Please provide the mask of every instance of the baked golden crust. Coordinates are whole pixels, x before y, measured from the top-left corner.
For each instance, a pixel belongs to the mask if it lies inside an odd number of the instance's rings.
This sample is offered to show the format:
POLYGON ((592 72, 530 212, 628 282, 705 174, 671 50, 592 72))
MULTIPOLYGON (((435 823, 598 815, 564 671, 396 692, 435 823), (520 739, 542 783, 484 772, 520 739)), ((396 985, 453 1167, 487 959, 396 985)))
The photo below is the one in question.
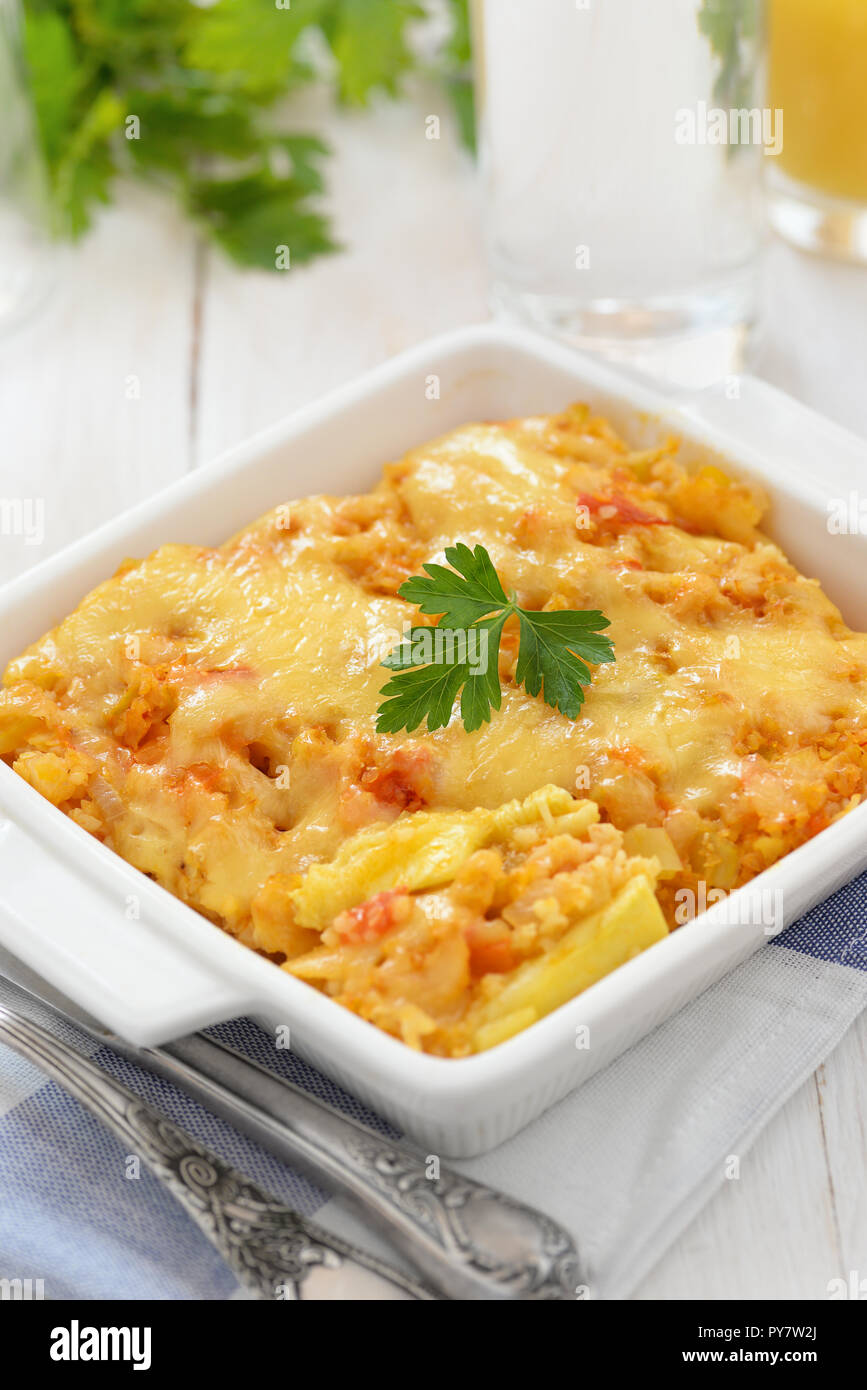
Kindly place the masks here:
MULTIPOLYGON (((316 497, 279 507, 215 550, 172 544, 125 566, 7 668, 0 700, 0 754, 46 798, 140 869, 233 934, 414 1046, 455 1056, 508 1036, 509 1026, 481 1014, 529 964, 549 957, 581 922, 593 921, 599 960, 602 910, 640 879, 673 927, 683 894, 739 886, 858 803, 865 787, 867 636, 851 632, 816 582, 801 575, 759 529, 765 499, 711 465, 690 473, 681 463, 676 439, 655 450, 635 451, 581 404, 557 416, 469 425, 392 463, 372 493, 350 498, 316 497), (379 663, 417 611, 396 596, 401 582, 456 541, 485 545, 504 581, 526 608, 600 608, 610 620, 617 661, 597 670, 580 719, 573 723, 515 685, 516 636, 507 625, 501 648, 502 710, 477 733, 467 734, 458 720, 433 734, 377 735, 374 718, 386 674, 379 663), (471 848, 434 882, 405 883, 403 828, 432 813, 469 818, 471 848), (361 896, 314 920, 306 910, 313 866, 363 861, 374 833, 394 826, 389 873, 357 876, 361 896), (512 803, 536 807, 518 838, 484 818, 512 803), (560 825, 589 802, 596 818, 568 831, 560 825)), ((542 1012, 539 980, 536 1003, 515 1006, 512 1032, 542 1012)), ((648 908, 646 945, 663 930, 648 908)), ((610 959, 631 952, 627 929, 610 959)), ((588 982, 573 958, 572 982, 588 982)))

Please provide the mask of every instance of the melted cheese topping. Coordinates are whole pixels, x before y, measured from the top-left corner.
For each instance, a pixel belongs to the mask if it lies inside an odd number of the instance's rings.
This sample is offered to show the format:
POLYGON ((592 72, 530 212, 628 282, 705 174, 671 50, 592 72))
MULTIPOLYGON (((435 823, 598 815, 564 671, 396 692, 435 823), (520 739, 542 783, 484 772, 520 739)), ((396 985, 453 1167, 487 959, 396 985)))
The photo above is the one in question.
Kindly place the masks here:
POLYGON ((0 705, 0 753, 47 797, 136 866, 249 944, 290 962, 321 945, 316 929, 298 921, 291 896, 310 866, 330 861, 357 832, 429 811, 488 811, 549 785, 592 800, 615 829, 661 828, 678 868, 663 875, 656 892, 671 925, 684 890, 737 886, 852 807, 865 790, 867 636, 851 632, 816 582, 799 574, 759 529, 764 499, 711 466, 690 474, 679 464, 677 440, 654 451, 634 452, 583 405, 559 416, 466 426, 392 464, 373 493, 353 498, 316 497, 278 508, 217 549, 167 544, 141 562, 130 562, 7 669, 0 705), (377 735, 375 714, 387 674, 379 663, 418 611, 397 597, 398 585, 457 540, 486 546, 505 584, 526 608, 600 608, 608 618, 617 661, 596 671, 580 719, 572 722, 513 684, 518 635, 507 625, 501 650, 502 708, 478 733, 466 734, 458 718, 434 734, 377 735))

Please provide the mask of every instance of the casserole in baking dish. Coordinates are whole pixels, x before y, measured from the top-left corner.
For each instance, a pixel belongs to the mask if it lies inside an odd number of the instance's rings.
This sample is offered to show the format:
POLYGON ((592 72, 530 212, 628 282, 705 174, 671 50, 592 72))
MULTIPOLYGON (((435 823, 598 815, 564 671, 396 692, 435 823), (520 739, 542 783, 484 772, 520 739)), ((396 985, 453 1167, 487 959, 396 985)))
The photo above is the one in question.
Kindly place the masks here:
POLYGON ((8 665, 0 698, 0 755, 37 791, 138 869, 283 968, 417 1049, 458 1058, 504 1041, 694 916, 698 902, 740 886, 860 803, 867 778, 867 636, 851 632, 816 580, 803 577, 758 527, 767 504, 761 492, 709 464, 687 469, 675 436, 650 449, 633 447, 584 402, 553 415, 465 425, 389 464, 377 488, 359 495, 286 500, 220 547, 163 545, 146 559, 127 561, 67 618, 8 665), (479 727, 464 727, 457 708, 431 729, 417 711, 404 729, 383 731, 377 721, 386 657, 413 616, 401 586, 424 565, 444 560, 458 541, 485 545, 504 587, 525 611, 599 610, 607 616, 616 659, 599 667, 583 705, 570 717, 521 683, 516 620, 503 627, 497 655, 502 705, 479 727))
MULTIPOLYGON (((536 790, 552 785, 576 803, 591 800, 606 830, 623 836, 622 854, 651 886, 657 874, 653 902, 662 904, 661 919, 648 935, 654 944, 508 1040, 472 1056, 436 1056, 415 1050, 252 950, 127 863, 92 835, 92 830, 61 814, 7 765, 0 770, 0 940, 120 1032, 138 1043, 158 1042, 207 1023, 247 1011, 268 1027, 291 1025, 292 1047, 440 1153, 475 1153, 505 1137, 769 938, 769 934, 854 873, 865 861, 864 807, 834 819, 858 790, 841 781, 832 787, 823 807, 830 828, 821 830, 823 806, 808 806, 816 791, 805 791, 796 813, 795 838, 772 844, 762 840, 772 820, 781 821, 773 787, 757 776, 750 789, 755 818, 724 823, 739 802, 722 784, 733 773, 723 756, 704 765, 688 742, 691 729, 722 750, 735 731, 733 708, 755 699, 750 673, 773 662, 774 714, 794 707, 795 723, 763 726, 763 747, 734 746, 734 755, 753 768, 773 759, 773 740, 793 739, 786 753, 794 755, 794 743, 832 711, 828 669, 809 682, 805 678, 826 638, 844 632, 828 614, 836 602, 851 627, 867 626, 867 606, 857 578, 864 564, 865 540, 860 534, 831 535, 827 525, 827 500, 858 486, 864 446, 768 388, 746 379, 727 384, 725 393, 675 400, 534 336, 494 326, 464 330, 417 349, 236 450, 225 459, 187 479, 7 587, 0 597, 2 661, 15 661, 40 633, 46 632, 131 555, 149 555, 167 541, 217 553, 241 524, 251 537, 258 531, 254 519, 278 508, 289 497, 320 493, 358 496, 375 485, 384 459, 401 459, 409 447, 424 457, 423 440, 441 437, 469 422, 527 418, 531 411, 554 414, 569 400, 589 401, 593 418, 607 420, 630 454, 661 450, 666 464, 666 440, 673 431, 684 440, 676 460, 693 474, 705 467, 711 492, 724 486, 714 469, 736 478, 732 496, 749 509, 766 490, 772 502, 765 527, 801 573, 821 579, 831 603, 774 555, 748 603, 746 586, 735 597, 741 641, 750 629, 750 604, 773 603, 772 584, 794 587, 793 625, 766 623, 767 644, 755 640, 746 663, 733 643, 718 653, 728 666, 720 672, 721 687, 733 700, 689 706, 693 718, 678 719, 678 697, 659 704, 645 721, 645 753, 652 747, 657 771, 630 755, 619 724, 637 687, 629 685, 646 660, 658 673, 653 689, 660 698, 675 685, 678 661, 657 646, 662 626, 689 637, 702 632, 699 582, 689 604, 684 593, 677 598, 665 575, 686 568, 682 555, 668 572, 660 550, 668 530, 681 548, 708 546, 708 554, 689 562, 695 568, 734 563, 740 545, 753 554, 753 541, 718 533, 702 519, 688 517, 679 502, 674 518, 690 524, 670 526, 644 520, 627 527, 616 493, 661 518, 671 504, 657 487, 658 497, 639 490, 655 484, 636 475, 634 496, 627 481, 608 488, 608 464, 598 464, 604 488, 580 486, 571 496, 573 536, 577 506, 583 506, 596 531, 579 543, 594 548, 584 578, 618 585, 616 593, 662 575, 660 591, 641 598, 658 627, 653 631, 630 627, 614 609, 613 588, 592 600, 611 617, 617 661, 596 669, 581 719, 607 708, 598 743, 584 759, 571 750, 572 769, 586 765, 594 783, 592 799, 586 776, 570 788, 564 772, 551 762, 564 751, 542 733, 524 742, 525 757, 498 758, 496 738, 507 748, 517 715, 511 716, 508 668, 503 672, 504 704, 479 735, 466 735, 466 746, 489 747, 489 801, 478 789, 487 779, 477 776, 463 803, 455 799, 461 778, 453 773, 451 799, 438 801, 413 774, 408 789, 394 765, 365 764, 368 776, 349 800, 370 811, 369 795, 387 805, 387 814, 366 826, 340 826, 340 844, 310 851, 324 866, 358 835, 386 833, 414 816, 471 814, 476 807, 492 814, 511 800, 522 802, 536 790), (714 907, 713 890, 694 893, 698 918, 672 930, 679 907, 672 872, 693 875, 696 889, 732 871, 724 845, 739 839, 739 873, 757 872, 765 861, 771 865, 714 907), (700 823, 694 842, 665 823, 674 810, 658 799, 663 780, 683 800, 692 787, 704 796, 704 805, 694 807, 700 823), (626 825, 617 793, 631 787, 629 799, 642 813, 634 825, 626 825), (675 726, 680 730, 666 761, 665 730, 675 726), (645 568, 640 549, 649 546, 657 550, 654 564, 645 568), (769 924, 761 907, 768 902, 782 905, 769 924), (786 693, 791 681, 804 694, 793 701, 786 693), (413 785, 426 796, 412 809, 413 785), (762 601, 756 592, 767 578, 770 589, 762 601), (644 777, 656 788, 652 808, 644 777), (436 399, 430 399, 430 381, 437 382, 436 399), (817 596, 812 607, 806 600, 807 592, 817 596), (578 490, 594 500, 580 502, 578 490), (631 690, 629 701, 617 692, 631 690), (520 786, 519 775, 532 778, 520 786), (722 814, 712 811, 716 799, 722 814), (817 477, 816 458, 823 460, 817 477)), ((413 572, 445 542, 474 539, 469 514, 462 526, 428 531, 422 549, 407 555, 402 573, 413 572)), ((265 745, 247 758, 251 783, 262 800, 281 790, 265 745)), ((117 728, 133 743, 139 713, 149 719, 147 699, 133 711, 134 700, 147 692, 138 689, 121 708, 124 691, 110 691, 117 728)), ((685 667, 710 682, 714 663, 715 618, 707 626, 705 649, 684 647, 685 667)), ((549 541, 531 535, 535 522, 527 518, 514 545, 515 561, 530 567, 549 541)), ((541 730, 562 727, 540 698, 522 693, 514 709, 525 708, 541 730)), ((383 653, 366 651, 356 656, 373 674, 373 704, 387 675, 377 664, 383 653)), ((808 788, 817 780, 797 757, 789 769, 791 787, 808 788)), ((486 531, 490 552, 505 572, 510 561, 509 546, 498 546, 494 529, 486 531)), ((496 885, 490 906, 480 913, 487 921, 500 916, 508 923, 508 902, 498 902, 496 885)), ((430 741, 433 748, 465 739, 459 722, 430 741)), ((564 747, 593 725, 562 720, 564 747)), ((213 677, 207 698, 232 692, 233 678, 213 677)), ((418 513, 434 529, 437 516, 432 493, 418 513)), ((451 1048, 429 1034, 409 1041, 446 1052, 451 1048)), ((29 751, 26 737, 13 742, 8 754, 16 762, 29 751)), ((285 836, 284 824, 281 808, 273 802, 272 833, 285 836)), ((590 587, 565 600, 575 608, 591 604, 590 587)), ((557 1006, 557 992, 520 1007, 544 1012, 545 999, 557 1006)), ((363 591, 367 604, 395 604, 395 598, 363 591)), ((404 745, 427 739, 424 729, 391 740, 404 745)), ((272 921, 279 930, 280 909, 259 914, 264 929, 272 921)), ((479 979, 509 980, 509 972, 482 970, 479 979)), ((196 903, 214 917, 223 910, 213 901, 196 903)), ((716 635, 739 636, 725 625, 736 620, 730 612, 716 635)), ((277 872, 310 874, 310 866, 300 863, 277 872)), ((101 798, 110 813, 119 809, 102 787, 101 798)), ((529 603, 545 603, 542 593, 523 593, 529 603)), ((494 439, 506 440, 495 425, 482 427, 494 439)), ((554 804, 546 807, 553 822, 563 812, 554 804)), ((428 888, 418 884, 409 895, 418 899, 428 888)), ((472 942, 483 963, 485 941, 472 942)), ((137 571, 132 568, 121 580, 133 585, 137 571)), ((560 467, 574 467, 565 448, 560 467)), ((474 893, 488 892, 482 875, 474 893)), ((498 847, 481 843, 472 854, 498 847)), ((244 638, 234 619, 226 626, 244 638)), ((563 434, 576 435, 574 420, 563 434)), ((756 524, 747 511, 740 522, 756 524)), ((289 786, 301 789, 300 773, 289 786)), ((280 533, 284 543, 293 536, 290 530, 280 533)), ((302 929, 322 933, 317 923, 302 929)), ((343 902, 335 915, 353 908, 343 902)), ((849 717, 841 705, 836 718, 849 717)), ((299 885, 282 884, 292 894, 299 885)), ((557 546, 556 526, 549 544, 557 546)), ((494 954, 502 947, 492 938, 494 954)), ((556 464, 556 450, 546 456, 556 464)))

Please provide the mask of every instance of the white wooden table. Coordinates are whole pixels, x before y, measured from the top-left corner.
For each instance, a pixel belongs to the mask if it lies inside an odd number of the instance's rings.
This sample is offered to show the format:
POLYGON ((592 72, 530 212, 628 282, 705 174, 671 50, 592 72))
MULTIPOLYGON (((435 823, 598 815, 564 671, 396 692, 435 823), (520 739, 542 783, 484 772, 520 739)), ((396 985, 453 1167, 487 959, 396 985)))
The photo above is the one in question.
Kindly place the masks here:
MULTIPOLYGON (((89 238, 59 263, 57 288, 39 315, 0 342, 0 497, 45 498, 45 542, 38 548, 13 535, 0 538, 1 582, 249 434, 374 364, 433 333, 488 316, 474 168, 456 144, 439 94, 421 87, 410 102, 347 118, 313 112, 336 151, 329 173, 334 216, 346 253, 282 274, 241 273, 200 243, 174 211, 157 198, 132 188, 89 238), (424 116, 435 111, 444 115, 441 141, 425 139, 424 116)), ((638 1297, 691 1298, 824 1298, 828 1279, 856 1268, 867 1275, 867 1086, 867 1018, 862 1017, 823 1068, 789 1100, 744 1159, 740 1181, 728 1183, 660 1262, 638 1297)), ((867 272, 823 264, 776 245, 768 259, 766 334, 757 369, 773 382, 867 436, 867 272)))

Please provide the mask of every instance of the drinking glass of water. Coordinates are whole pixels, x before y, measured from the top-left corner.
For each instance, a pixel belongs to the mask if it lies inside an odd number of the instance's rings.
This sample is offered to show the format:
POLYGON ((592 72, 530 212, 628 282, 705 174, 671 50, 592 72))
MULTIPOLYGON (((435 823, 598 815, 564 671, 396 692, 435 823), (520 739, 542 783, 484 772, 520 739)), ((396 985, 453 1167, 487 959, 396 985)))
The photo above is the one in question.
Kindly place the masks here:
POLYGON ((758 0, 475 0, 474 25, 481 146, 492 301, 498 311, 566 336, 573 342, 700 385, 739 367, 755 316, 758 259, 763 235, 762 165, 782 147, 781 117, 764 107, 763 14, 758 0))

